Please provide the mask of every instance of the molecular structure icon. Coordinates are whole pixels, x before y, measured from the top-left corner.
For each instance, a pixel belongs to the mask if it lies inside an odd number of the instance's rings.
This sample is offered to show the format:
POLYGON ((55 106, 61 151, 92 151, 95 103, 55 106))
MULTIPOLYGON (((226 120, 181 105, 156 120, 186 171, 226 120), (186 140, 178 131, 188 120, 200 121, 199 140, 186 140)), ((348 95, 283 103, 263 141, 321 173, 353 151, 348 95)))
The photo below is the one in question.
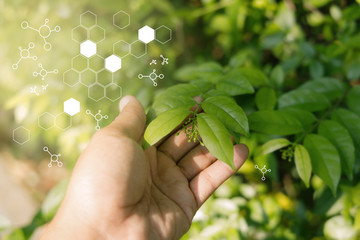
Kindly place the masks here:
POLYGON ((57 163, 58 167, 62 167, 63 163, 59 160, 59 156, 60 158, 61 154, 52 154, 49 150, 47 146, 45 146, 44 148, 43 146, 43 151, 46 152, 50 155, 50 161, 48 165, 49 168, 52 167, 52 163, 57 163))
POLYGON ((42 64, 38 64, 38 66, 42 69, 38 72, 33 72, 33 76, 36 77, 40 75, 42 78, 42 80, 46 80, 44 79, 46 78, 48 74, 58 74, 58 69, 55 69, 51 71, 47 71, 47 70, 43 68, 42 64))
POLYGON ((101 114, 101 110, 98 110, 98 113, 94 114, 96 115, 92 114, 92 113, 88 108, 86 111, 86 114, 93 116, 94 118, 97 122, 97 124, 95 128, 97 131, 101 129, 100 128, 99 122, 103 119, 108 119, 108 116, 107 115, 103 115, 101 114))
MULTIPOLYGON (((41 95, 40 94, 38 90, 38 86, 34 85, 33 87, 30 87, 30 93, 32 93, 36 95, 37 96, 41 95)), ((48 84, 43 85, 42 83, 41 88, 44 92, 47 88, 48 86, 48 84)))
MULTIPOLYGON (((170 60, 167 58, 165 58, 161 53, 160 57, 162 58, 162 62, 161 65, 169 64, 168 61, 170 60)), ((149 65, 154 65, 152 64, 157 65, 157 60, 155 59, 153 59, 150 63, 149 65)))
POLYGON ((155 87, 159 84, 155 81, 159 78, 159 79, 163 79, 164 78, 164 74, 156 74, 156 69, 153 69, 153 72, 148 75, 139 74, 138 77, 140 79, 144 78, 148 78, 153 82, 153 86, 155 86, 155 87))
POLYGON ((162 59, 162 63, 161 64, 163 65, 168 64, 168 60, 170 59, 166 58, 161 54, 160 56, 162 59))
POLYGON ((24 59, 31 59, 35 61, 38 59, 37 56, 31 56, 30 49, 33 49, 35 46, 36 45, 32 42, 31 41, 28 45, 28 48, 22 48, 20 45, 19 48, 20 57, 18 61, 18 62, 12 65, 12 67, 14 70, 18 69, 18 66, 20 62, 24 59))
POLYGON ((263 180, 261 181, 265 181, 266 180, 265 175, 265 173, 270 172, 271 172, 271 169, 266 169, 266 165, 262 166, 264 167, 260 169, 258 165, 255 165, 255 168, 259 170, 263 175, 261 179, 263 180))
POLYGON ((50 19, 45 19, 45 23, 37 29, 31 27, 27 21, 23 21, 21 24, 22 29, 30 29, 39 33, 40 37, 43 38, 44 42, 44 43, 43 47, 45 51, 50 51, 52 47, 52 46, 47 40, 47 39, 52 33, 53 32, 58 32, 61 30, 60 26, 55 26, 54 29, 52 29, 48 26, 49 20, 50 19))

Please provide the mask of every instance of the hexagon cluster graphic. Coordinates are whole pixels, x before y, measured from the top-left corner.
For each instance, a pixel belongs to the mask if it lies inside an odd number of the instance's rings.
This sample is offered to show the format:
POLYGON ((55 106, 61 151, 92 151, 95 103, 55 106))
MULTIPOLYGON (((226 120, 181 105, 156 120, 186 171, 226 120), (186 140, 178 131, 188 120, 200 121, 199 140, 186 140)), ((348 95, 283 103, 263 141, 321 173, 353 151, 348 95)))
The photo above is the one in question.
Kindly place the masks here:
POLYGON ((64 111, 61 113, 56 115, 56 116, 47 112, 46 112, 42 114, 38 117, 38 126, 44 130, 46 131, 51 129, 54 127, 56 127, 62 130, 66 130, 72 126, 72 116, 80 112, 80 102, 72 98, 71 98, 64 102, 64 106, 63 107, 64 111))
MULTIPOLYGON (((122 97, 122 88, 114 82, 113 74, 122 69, 122 62, 125 57, 130 56, 137 58, 141 58, 147 54, 147 44, 154 40, 162 44, 169 42, 172 38, 172 30, 163 25, 155 29, 146 25, 138 30, 138 40, 131 43, 121 40, 118 41, 113 44, 113 54, 109 56, 99 56, 97 49, 97 44, 104 40, 106 34, 104 29, 98 25, 97 19, 97 15, 89 11, 80 14, 80 24, 72 30, 72 40, 80 44, 80 53, 71 59, 71 68, 63 73, 63 82, 71 87, 81 84, 88 88, 88 97, 97 102, 105 98, 114 102, 122 97)), ((113 25, 117 28, 124 29, 130 25, 130 15, 122 10, 113 15, 113 25)))

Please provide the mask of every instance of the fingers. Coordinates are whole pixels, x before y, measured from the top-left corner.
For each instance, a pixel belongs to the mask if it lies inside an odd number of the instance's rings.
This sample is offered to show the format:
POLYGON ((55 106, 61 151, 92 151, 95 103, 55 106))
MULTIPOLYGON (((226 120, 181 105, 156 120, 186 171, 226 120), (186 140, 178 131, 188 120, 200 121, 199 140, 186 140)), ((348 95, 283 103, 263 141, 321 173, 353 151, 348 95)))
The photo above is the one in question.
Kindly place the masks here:
POLYGON ((108 130, 115 131, 119 133, 123 134, 137 141, 137 142, 141 142, 145 127, 146 116, 142 104, 134 97, 129 95, 122 98, 119 105, 120 109, 120 113, 117 117, 107 128, 108 130))
POLYGON ((188 138, 183 130, 181 130, 178 135, 176 133, 171 136, 162 143, 157 149, 173 159, 176 162, 180 160, 184 155, 199 144, 199 142, 188 141, 188 138))
POLYGON ((236 172, 246 160, 248 155, 248 149, 244 144, 234 145, 234 163, 236 170, 235 172, 228 165, 221 161, 217 160, 209 166, 203 170, 190 181, 190 187, 195 197, 198 207, 200 207, 211 194, 224 182, 236 172))
POLYGON ((217 160, 208 150, 206 147, 199 145, 193 149, 182 158, 178 163, 178 165, 185 176, 189 181, 193 178, 200 172, 209 166, 214 162, 217 160))

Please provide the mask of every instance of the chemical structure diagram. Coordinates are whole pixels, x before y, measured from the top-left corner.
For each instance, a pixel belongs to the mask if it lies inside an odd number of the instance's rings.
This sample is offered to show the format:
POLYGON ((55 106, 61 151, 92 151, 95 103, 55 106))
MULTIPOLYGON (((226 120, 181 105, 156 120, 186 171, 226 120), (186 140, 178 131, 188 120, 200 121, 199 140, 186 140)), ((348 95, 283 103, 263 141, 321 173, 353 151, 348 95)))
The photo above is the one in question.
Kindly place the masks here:
MULTIPOLYGON (((40 94, 39 90, 38 92, 38 88, 35 84, 33 87, 30 87, 30 93, 32 93, 36 95, 37 96, 41 95, 40 94)), ((41 89, 44 91, 47 89, 48 85, 49 84, 44 84, 46 85, 41 85, 41 89)))
POLYGON ((14 70, 18 69, 18 66, 20 62, 24 59, 31 59, 35 61, 38 59, 37 56, 31 56, 30 49, 33 49, 35 46, 36 45, 32 42, 31 41, 28 45, 28 48, 22 48, 20 45, 18 49, 19 49, 20 57, 17 63, 13 64, 12 67, 14 70))
POLYGON ((144 78, 148 78, 153 82, 153 86, 155 86, 155 87, 159 84, 155 81, 159 78, 159 79, 163 79, 164 78, 164 74, 156 74, 156 69, 153 69, 153 72, 148 75, 139 74, 138 77, 140 79, 144 78))
POLYGON ((94 114, 96 115, 92 114, 92 113, 88 108, 86 111, 86 114, 93 116, 94 118, 97 122, 97 124, 95 128, 97 131, 101 129, 100 128, 99 122, 103 119, 108 119, 108 116, 107 115, 103 115, 101 114, 101 110, 98 110, 98 113, 94 114))
MULTIPOLYGON (((168 61, 170 60, 167 58, 165 58, 161 53, 160 57, 162 58, 162 62, 161 65, 169 64, 168 61)), ((157 60, 155 59, 153 59, 150 63, 149 65, 154 65, 152 64, 157 65, 157 60)))
POLYGON ((21 24, 22 29, 30 29, 37 32, 44 41, 44 43, 43 47, 45 51, 50 51, 52 47, 52 46, 47 40, 48 37, 54 32, 58 32, 61 30, 60 26, 55 26, 54 29, 52 29, 48 26, 49 20, 50 19, 45 19, 45 23, 37 29, 30 26, 28 22, 29 21, 23 21, 21 24))
POLYGON ((263 175, 261 179, 263 180, 261 181, 265 181, 266 180, 265 175, 265 173, 270 172, 271 172, 271 169, 266 169, 266 165, 262 166, 264 167, 260 169, 258 165, 255 165, 255 168, 259 170, 263 175))
POLYGON ((58 74, 58 69, 55 69, 51 71, 47 71, 47 70, 43 68, 42 64, 38 64, 38 66, 42 69, 38 72, 33 72, 33 76, 36 77, 40 75, 41 76, 43 81, 44 81, 48 74, 58 74))
POLYGON ((49 168, 52 167, 52 163, 57 163, 58 167, 62 167, 63 163, 59 160, 59 156, 60 158, 61 154, 52 154, 49 150, 47 146, 44 146, 43 149, 43 151, 48 153, 50 156, 50 161, 48 165, 49 168))
POLYGON ((162 63, 161 64, 163 65, 168 64, 168 60, 170 59, 166 58, 161 54, 160 56, 162 59, 162 63))
POLYGON ((39 96, 39 92, 37 90, 37 86, 35 85, 34 87, 30 87, 30 92, 33 93, 37 96, 39 96))

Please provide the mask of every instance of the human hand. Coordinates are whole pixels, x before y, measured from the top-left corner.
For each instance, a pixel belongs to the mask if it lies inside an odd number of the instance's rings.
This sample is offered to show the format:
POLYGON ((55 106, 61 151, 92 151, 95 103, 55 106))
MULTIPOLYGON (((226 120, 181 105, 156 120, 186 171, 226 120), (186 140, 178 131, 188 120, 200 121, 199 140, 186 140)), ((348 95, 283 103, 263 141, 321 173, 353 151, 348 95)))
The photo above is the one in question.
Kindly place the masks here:
MULTIPOLYGON (((43 234, 41 240, 74 239, 122 239, 178 239, 189 229, 193 217, 198 209, 213 192, 226 180, 234 174, 233 170, 223 162, 214 158, 205 147, 193 142, 188 142, 184 132, 170 136, 157 147, 153 146, 143 150, 141 144, 145 127, 145 115, 143 107, 134 97, 126 96, 120 102, 120 114, 111 124, 96 133, 85 150, 81 155, 74 169, 65 198, 56 215, 43 234)), ((244 162, 249 154, 246 145, 239 144, 234 146, 234 164, 237 171, 244 162)))

